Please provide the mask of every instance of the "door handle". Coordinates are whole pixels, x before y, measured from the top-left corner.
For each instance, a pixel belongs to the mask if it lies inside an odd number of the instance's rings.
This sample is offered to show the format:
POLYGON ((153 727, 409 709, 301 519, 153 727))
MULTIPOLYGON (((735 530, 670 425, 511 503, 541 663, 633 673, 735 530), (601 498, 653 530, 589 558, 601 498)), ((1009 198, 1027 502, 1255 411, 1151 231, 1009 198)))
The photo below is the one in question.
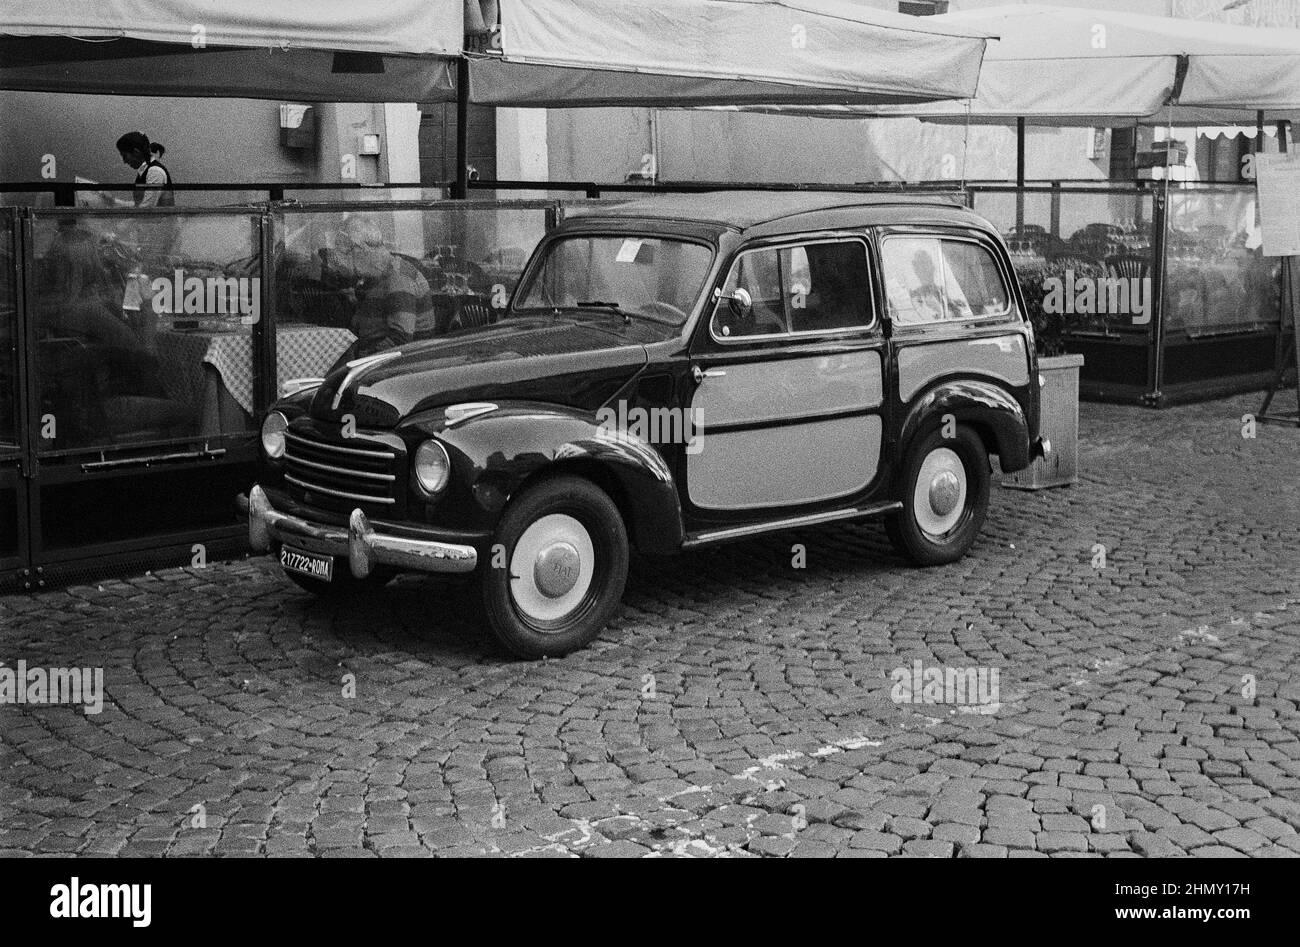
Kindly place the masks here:
POLYGON ((698 366, 693 367, 693 378, 697 385, 701 384, 705 379, 712 378, 726 377, 726 371, 721 369, 713 369, 703 370, 698 366))

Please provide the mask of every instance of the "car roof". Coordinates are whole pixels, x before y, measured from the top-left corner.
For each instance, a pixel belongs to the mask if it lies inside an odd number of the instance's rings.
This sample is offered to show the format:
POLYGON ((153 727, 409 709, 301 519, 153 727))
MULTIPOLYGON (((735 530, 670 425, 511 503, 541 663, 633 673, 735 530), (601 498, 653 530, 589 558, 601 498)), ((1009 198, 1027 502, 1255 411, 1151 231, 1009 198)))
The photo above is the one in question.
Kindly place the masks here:
POLYGON ((846 217, 854 217, 862 225, 913 222, 919 210, 927 222, 988 225, 967 209, 955 193, 752 191, 717 191, 685 194, 667 194, 565 207, 565 218, 634 219, 648 221, 672 221, 707 225, 718 230, 781 232, 844 226, 846 217))

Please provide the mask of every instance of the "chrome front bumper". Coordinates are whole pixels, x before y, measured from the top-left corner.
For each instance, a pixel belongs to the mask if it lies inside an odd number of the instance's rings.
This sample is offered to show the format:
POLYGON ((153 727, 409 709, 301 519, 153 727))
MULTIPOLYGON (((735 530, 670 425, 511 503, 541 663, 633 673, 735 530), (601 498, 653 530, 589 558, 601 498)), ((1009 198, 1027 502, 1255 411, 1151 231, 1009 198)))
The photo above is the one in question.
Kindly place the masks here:
POLYGON ((366 578, 379 564, 406 570, 440 573, 469 573, 477 567, 477 550, 471 546, 376 533, 362 509, 354 509, 350 516, 348 529, 318 524, 277 511, 262 488, 254 485, 247 500, 250 544, 258 552, 269 551, 276 541, 292 543, 295 538, 309 540, 311 549, 346 559, 352 574, 359 579, 366 578))

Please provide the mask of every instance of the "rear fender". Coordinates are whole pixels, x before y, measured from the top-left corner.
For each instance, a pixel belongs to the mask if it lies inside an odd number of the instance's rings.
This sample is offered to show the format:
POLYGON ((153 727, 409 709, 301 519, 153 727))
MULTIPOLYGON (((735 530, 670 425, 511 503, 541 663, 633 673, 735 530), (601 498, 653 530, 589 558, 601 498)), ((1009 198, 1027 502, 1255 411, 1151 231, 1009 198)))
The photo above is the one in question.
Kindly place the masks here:
POLYGON ((953 380, 936 385, 914 400, 905 417, 900 434, 900 445, 905 449, 918 435, 943 426, 946 415, 972 427, 979 433, 989 453, 997 453, 1002 471, 1013 472, 1027 468, 1031 461, 1029 424, 1020 403, 1008 391, 991 383, 974 380, 953 380))

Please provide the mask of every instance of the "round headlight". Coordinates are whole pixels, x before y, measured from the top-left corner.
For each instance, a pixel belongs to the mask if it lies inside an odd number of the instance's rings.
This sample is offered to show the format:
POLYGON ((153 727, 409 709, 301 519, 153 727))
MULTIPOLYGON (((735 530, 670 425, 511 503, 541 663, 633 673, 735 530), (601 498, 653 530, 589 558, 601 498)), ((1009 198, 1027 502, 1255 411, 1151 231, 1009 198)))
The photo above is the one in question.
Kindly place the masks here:
POLYGON ((261 432, 261 438, 262 448, 267 457, 273 460, 279 459, 283 455, 285 447, 285 433, 289 422, 285 415, 277 411, 273 411, 267 415, 262 425, 261 432))
POLYGON ((448 455, 444 447, 437 440, 428 440, 421 444, 416 451, 413 462, 413 471, 416 479, 422 489, 428 493, 437 493, 445 487, 450 477, 451 467, 448 455))

